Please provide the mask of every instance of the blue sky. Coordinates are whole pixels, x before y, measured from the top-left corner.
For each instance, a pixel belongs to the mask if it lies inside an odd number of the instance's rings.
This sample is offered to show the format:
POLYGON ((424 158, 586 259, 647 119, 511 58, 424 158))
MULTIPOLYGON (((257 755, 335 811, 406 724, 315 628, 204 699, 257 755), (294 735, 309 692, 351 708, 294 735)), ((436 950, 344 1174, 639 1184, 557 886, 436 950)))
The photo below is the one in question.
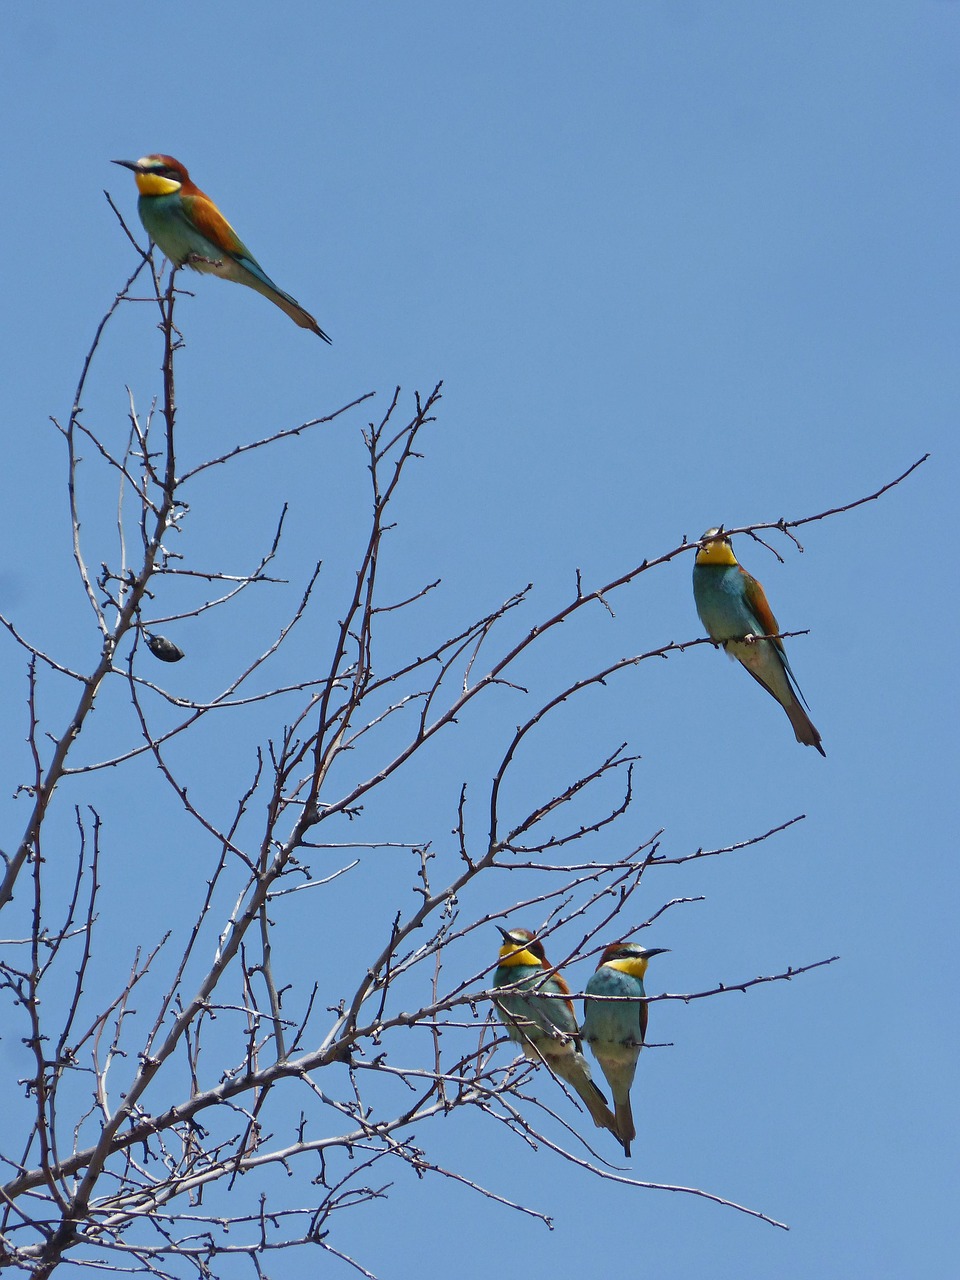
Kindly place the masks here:
MULTIPOLYGON (((643 886, 644 909, 676 893, 706 898, 670 916, 649 943, 672 948, 651 967, 650 991, 695 991, 839 954, 841 962, 797 980, 715 1000, 654 1005, 650 1035, 671 1046, 646 1053, 637 1082, 637 1177, 704 1187, 790 1223, 789 1234, 693 1198, 605 1186, 458 1115, 422 1135, 450 1163, 554 1216, 554 1232, 447 1184, 400 1177, 389 1201, 341 1217, 337 1243, 383 1275, 488 1275, 492 1266, 562 1275, 606 1271, 751 1280, 948 1274, 957 1253, 957 1008, 953 970, 957 887, 956 589, 949 518, 957 486, 960 6, 952 2, 537 4, 284 4, 271 13, 241 0, 229 12, 173 1, 163 6, 23 6, 5 11, 0 56, 8 189, 2 353, 6 464, 0 477, 0 609, 73 664, 93 663, 98 645, 70 558, 62 447, 48 416, 65 417, 94 326, 135 262, 102 191, 136 224, 133 178, 109 162, 162 150, 183 159, 280 285, 314 313, 335 344, 328 349, 252 292, 200 278, 178 314, 188 343, 178 370, 183 457, 190 463, 376 390, 378 403, 445 381, 439 420, 401 503, 390 571, 398 595, 438 576, 444 584, 425 616, 451 629, 533 581, 524 627, 566 602, 578 567, 594 586, 722 521, 729 526, 809 515, 870 493, 929 451, 930 461, 883 500, 803 531, 803 555, 778 541, 784 565, 757 545, 739 544, 786 630, 810 629, 789 648, 828 758, 796 744, 784 716, 739 669, 704 645, 630 674, 524 762, 524 785, 547 786, 565 760, 625 739, 642 757, 624 843, 662 828, 671 853, 739 841, 802 813, 806 820, 756 850, 668 871, 643 886)), ((235 468, 229 492, 198 485, 187 547, 198 562, 254 559, 289 501, 289 579, 325 559, 319 643, 334 620, 364 522, 363 413, 308 446, 235 468)), ((545 654, 542 681, 700 632, 684 557, 643 580, 545 654)), ((162 932, 179 871, 166 794, 145 785, 106 836, 140 850, 135 881, 114 877, 139 910, 113 931, 105 960, 126 967, 133 946, 162 932)), ((523 711, 505 702, 435 760, 436 783, 369 818, 414 839, 448 840, 460 777, 478 780, 523 711)), ((86 420, 112 439, 124 439, 127 383, 143 406, 157 389, 153 313, 129 307, 108 336, 86 420)), ((10 798, 27 771, 24 658, 8 640, 0 673, 7 731, 0 743, 0 845, 19 837, 22 803, 10 798)), ((214 687, 228 653, 256 649, 263 619, 250 610, 225 634, 182 628, 189 660, 168 676, 192 694, 214 687)), ((380 931, 404 879, 386 867, 358 902, 345 886, 337 911, 380 931)), ((230 788, 249 744, 228 741, 197 765, 201 789, 230 788)), ((93 564, 107 555, 113 513, 91 490, 86 529, 93 564)), ((317 934, 339 940, 340 921, 311 920, 292 938, 309 973, 317 934)), ((125 734, 119 701, 98 709, 97 738, 125 734)), ((307 1256, 283 1260, 291 1276, 313 1274, 307 1256)), ((51 727, 66 704, 50 693, 51 727)))

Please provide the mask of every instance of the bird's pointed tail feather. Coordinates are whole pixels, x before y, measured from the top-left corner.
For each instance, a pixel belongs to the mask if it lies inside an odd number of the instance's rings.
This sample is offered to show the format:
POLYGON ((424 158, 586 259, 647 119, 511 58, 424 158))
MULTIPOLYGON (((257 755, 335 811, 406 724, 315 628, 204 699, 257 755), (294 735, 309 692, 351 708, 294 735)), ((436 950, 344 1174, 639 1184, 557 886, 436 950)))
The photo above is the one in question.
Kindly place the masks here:
POLYGON ((308 312, 291 296, 277 286, 252 259, 248 259, 228 261, 226 265, 231 269, 221 273, 237 280, 265 296, 287 314, 298 326, 312 331, 328 343, 332 343, 332 339, 322 330, 313 316, 308 312))
POLYGON ((824 758, 826 754, 821 744, 821 736, 804 709, 795 699, 792 703, 786 705, 785 709, 789 718, 797 739, 801 744, 814 746, 824 758))
POLYGON ((615 1117, 617 1125, 617 1135, 624 1148, 624 1153, 628 1158, 631 1154, 631 1142, 636 1138, 636 1132, 629 1093, 624 1100, 615 1102, 615 1117))
POLYGON ((583 1102, 597 1127, 609 1130, 620 1141, 620 1136, 617 1121, 607 1104, 605 1097, 590 1075, 585 1059, 580 1053, 550 1059, 550 1067, 574 1089, 583 1102))

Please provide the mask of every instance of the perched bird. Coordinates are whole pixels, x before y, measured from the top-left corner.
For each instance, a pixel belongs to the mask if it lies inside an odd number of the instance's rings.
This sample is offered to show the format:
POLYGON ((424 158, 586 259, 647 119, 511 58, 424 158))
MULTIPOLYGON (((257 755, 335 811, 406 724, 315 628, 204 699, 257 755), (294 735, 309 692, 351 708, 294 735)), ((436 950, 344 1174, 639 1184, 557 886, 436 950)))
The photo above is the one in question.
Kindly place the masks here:
POLYGON ((667 952, 665 948, 645 948, 635 943, 613 943, 603 952, 599 966, 586 985, 587 996, 631 997, 631 1002, 585 1000, 582 1037, 590 1046, 612 1091, 619 1136, 626 1155, 630 1157, 630 1143, 637 1136, 629 1097, 640 1052, 645 1039, 648 1017, 643 980, 650 957, 667 952))
POLYGON ((729 656, 738 660, 746 669, 784 708, 799 742, 814 747, 825 757, 820 735, 801 704, 805 702, 787 659, 782 641, 778 638, 761 640, 757 637, 778 636, 779 628, 760 583, 738 565, 730 542, 721 529, 707 530, 701 537, 693 571, 693 586, 697 612, 711 639, 722 645, 729 656))
POLYGON ((170 155, 156 154, 143 157, 135 162, 119 160, 113 162, 133 171, 139 192, 138 211, 146 232, 175 267, 185 266, 248 286, 264 295, 290 316, 300 327, 311 330, 327 342, 332 341, 307 311, 272 281, 209 197, 192 182, 185 167, 170 155))
POLYGON ((507 930, 500 928, 503 939, 493 983, 494 989, 521 984, 521 991, 496 998, 495 1006, 510 1038, 522 1045, 525 1056, 533 1061, 542 1062, 575 1090, 586 1106, 597 1127, 609 1129, 619 1140, 616 1120, 606 1104, 605 1098, 592 1079, 587 1063, 581 1051, 581 1041, 568 985, 559 973, 551 974, 542 943, 526 929, 507 930), (526 994, 527 990, 566 996, 562 999, 545 999, 526 994))

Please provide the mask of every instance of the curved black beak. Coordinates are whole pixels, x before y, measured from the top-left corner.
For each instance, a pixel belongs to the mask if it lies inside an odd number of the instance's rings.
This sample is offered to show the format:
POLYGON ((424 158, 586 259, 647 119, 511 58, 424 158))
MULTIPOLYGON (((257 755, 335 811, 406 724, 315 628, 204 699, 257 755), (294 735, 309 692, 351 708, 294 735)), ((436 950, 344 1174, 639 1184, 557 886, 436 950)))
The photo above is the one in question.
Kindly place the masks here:
POLYGON ((138 163, 125 160, 113 160, 111 162, 123 167, 125 167, 135 172, 140 172, 140 167, 138 163))

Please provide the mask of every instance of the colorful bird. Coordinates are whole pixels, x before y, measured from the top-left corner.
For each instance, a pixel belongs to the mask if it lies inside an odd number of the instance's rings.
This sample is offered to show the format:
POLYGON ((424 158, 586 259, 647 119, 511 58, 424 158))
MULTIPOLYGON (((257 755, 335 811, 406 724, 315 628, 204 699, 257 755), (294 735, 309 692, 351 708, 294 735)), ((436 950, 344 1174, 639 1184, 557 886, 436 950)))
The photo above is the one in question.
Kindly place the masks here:
POLYGON ((631 997, 630 1003, 624 1000, 601 1001, 585 999, 582 1035, 591 1048, 612 1091, 619 1136, 626 1155, 630 1156, 630 1143, 637 1136, 629 1097, 647 1028, 648 1012, 643 981, 649 959, 668 950, 664 948, 645 948, 635 943, 613 943, 604 950, 598 968, 586 984, 586 996, 631 997))
POLYGON ((779 628, 760 583, 738 565, 730 542, 721 529, 707 530, 701 537, 693 571, 693 586, 697 612, 711 639, 722 645, 729 656, 738 660, 746 669, 784 708, 799 742, 814 747, 825 757, 820 735, 804 709, 805 701, 788 662, 782 641, 778 638, 779 628))
POLYGON ((495 1006, 510 1039, 520 1043, 527 1058, 542 1063, 573 1088, 583 1101, 598 1128, 607 1128, 619 1139, 617 1123, 602 1093, 592 1079, 588 1065, 582 1053, 580 1036, 569 988, 560 973, 552 973, 541 942, 527 929, 506 930, 499 927, 504 941, 499 952, 499 963, 493 979, 494 988, 520 986, 520 991, 495 999, 495 1006), (547 999, 525 994, 528 990, 566 997, 562 999, 547 999))
POLYGON ((119 160, 113 162, 133 171, 139 192, 138 212, 147 233, 175 268, 185 266, 251 287, 275 303, 301 327, 312 331, 329 343, 330 339, 308 312, 274 283, 242 242, 211 199, 192 182, 185 167, 170 155, 156 154, 143 157, 135 162, 119 160))

